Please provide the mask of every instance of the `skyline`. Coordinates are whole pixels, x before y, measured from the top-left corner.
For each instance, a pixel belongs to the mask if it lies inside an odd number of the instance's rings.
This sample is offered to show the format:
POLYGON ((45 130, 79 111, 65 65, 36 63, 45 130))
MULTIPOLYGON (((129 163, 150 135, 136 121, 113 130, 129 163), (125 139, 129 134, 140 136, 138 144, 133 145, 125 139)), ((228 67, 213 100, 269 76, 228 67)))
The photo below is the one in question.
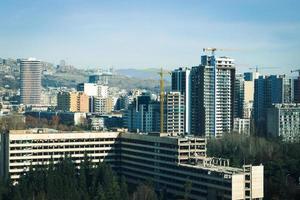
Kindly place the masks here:
POLYGON ((20 58, 33 57, 46 61, 57 63, 63 58, 68 63, 80 68, 89 68, 114 66, 116 68, 145 68, 160 67, 173 68, 181 66, 187 67, 199 64, 203 47, 211 47, 236 49, 232 51, 217 52, 219 56, 226 55, 235 59, 238 71, 247 71, 249 67, 259 66, 274 67, 272 74, 286 72, 300 67, 300 58, 296 56, 300 51, 300 16, 296 13, 300 3, 292 0, 275 2, 268 0, 263 2, 256 0, 240 1, 236 0, 212 2, 186 1, 177 0, 160 2, 155 0, 150 2, 130 1, 125 2, 115 1, 104 2, 92 1, 67 0, 63 2, 46 0, 42 2, 34 0, 25 2, 14 1, 0 2, 0 20, 2 28, 0 32, 0 57, 20 58))

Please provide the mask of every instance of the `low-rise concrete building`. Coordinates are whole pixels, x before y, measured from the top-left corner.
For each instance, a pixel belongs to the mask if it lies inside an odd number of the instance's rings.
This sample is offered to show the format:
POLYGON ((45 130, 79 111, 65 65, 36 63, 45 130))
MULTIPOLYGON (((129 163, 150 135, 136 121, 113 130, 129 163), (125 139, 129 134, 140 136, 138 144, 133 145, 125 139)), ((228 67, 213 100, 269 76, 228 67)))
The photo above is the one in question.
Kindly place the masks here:
POLYGON ((84 159, 85 153, 91 159, 92 163, 105 162, 109 163, 116 172, 124 175, 129 183, 137 184, 141 181, 150 180, 153 182, 154 186, 157 191, 163 190, 167 193, 172 195, 176 198, 182 198, 185 192, 185 183, 191 182, 191 191, 188 198, 193 200, 208 199, 263 199, 263 166, 258 166, 246 165, 241 168, 234 168, 229 166, 229 159, 207 157, 206 152, 206 139, 199 137, 173 137, 150 134, 145 134, 110 132, 58 132, 54 130, 40 129, 33 130, 13 130, 9 132, 1 134, 0 168, 1 176, 6 178, 10 177, 13 181, 17 182, 21 174, 26 173, 30 165, 34 166, 48 164, 50 161, 57 162, 66 154, 70 155, 75 163, 79 163, 84 159))

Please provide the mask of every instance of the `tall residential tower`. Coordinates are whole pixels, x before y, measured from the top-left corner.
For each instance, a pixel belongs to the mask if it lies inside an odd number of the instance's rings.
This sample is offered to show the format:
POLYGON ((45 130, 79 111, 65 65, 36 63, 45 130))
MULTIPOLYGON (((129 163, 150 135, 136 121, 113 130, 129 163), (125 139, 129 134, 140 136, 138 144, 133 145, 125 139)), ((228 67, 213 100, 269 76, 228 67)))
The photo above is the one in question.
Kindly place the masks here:
POLYGON ((30 105, 36 105, 41 103, 41 87, 42 89, 41 82, 41 76, 42 68, 41 61, 37 60, 33 58, 30 58, 26 60, 21 60, 20 67, 20 80, 21 84, 20 91, 20 98, 21 96, 20 102, 21 104, 30 105))
POLYGON ((190 71, 192 71, 188 68, 179 68, 172 71, 172 79, 171 81, 172 85, 171 85, 173 93, 174 92, 180 92, 184 97, 185 106, 184 115, 184 131, 187 135, 188 134, 192 131, 190 130, 191 126, 191 112, 190 107, 191 101, 190 97, 191 93, 191 86, 190 71))
POLYGON ((231 132, 233 125, 234 92, 235 71, 234 60, 227 57, 218 57, 205 55, 201 57, 201 65, 192 68, 191 75, 191 122, 191 134, 200 135, 208 137, 221 137, 223 133, 231 132))
POLYGON ((292 79, 287 77, 284 75, 272 75, 268 76, 259 76, 258 79, 255 79, 254 102, 253 107, 253 116, 256 132, 256 134, 264 136, 266 135, 267 109, 273 106, 271 104, 282 103, 292 103, 294 100, 294 83, 292 79))

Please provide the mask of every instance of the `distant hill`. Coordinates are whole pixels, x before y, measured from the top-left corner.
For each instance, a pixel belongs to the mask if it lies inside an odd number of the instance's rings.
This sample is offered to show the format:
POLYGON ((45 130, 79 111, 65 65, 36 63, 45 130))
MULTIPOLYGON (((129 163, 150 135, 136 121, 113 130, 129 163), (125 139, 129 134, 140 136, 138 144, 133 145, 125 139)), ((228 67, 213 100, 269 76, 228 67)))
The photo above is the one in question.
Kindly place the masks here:
POLYGON ((120 69, 116 70, 116 74, 121 75, 122 75, 133 78, 148 79, 155 79, 159 80, 159 76, 158 73, 160 69, 156 68, 137 69, 134 68, 131 68, 127 69, 120 69))
MULTIPOLYGON (((130 68, 128 69, 120 69, 116 70, 113 76, 109 82, 109 85, 113 87, 118 87, 122 89, 130 89, 137 88, 146 89, 155 92, 159 92, 159 77, 158 73, 160 69, 156 68, 138 69, 130 68)), ((55 87, 59 86, 64 87, 71 87, 75 88, 78 83, 87 82, 89 75, 95 73, 95 71, 80 69, 73 67, 58 68, 54 64, 46 62, 42 62, 43 71, 47 71, 49 73, 44 73, 42 77, 42 83, 43 87, 48 87, 50 86, 55 87)), ((5 65, 4 63, 4 59, 0 59, 0 66, 8 65, 11 68, 5 73, 0 73, 0 87, 4 87, 7 85, 13 89, 19 89, 19 67, 16 59, 5 59, 5 65)), ((169 91, 170 85, 170 76, 166 74, 165 79, 165 89, 169 91)))

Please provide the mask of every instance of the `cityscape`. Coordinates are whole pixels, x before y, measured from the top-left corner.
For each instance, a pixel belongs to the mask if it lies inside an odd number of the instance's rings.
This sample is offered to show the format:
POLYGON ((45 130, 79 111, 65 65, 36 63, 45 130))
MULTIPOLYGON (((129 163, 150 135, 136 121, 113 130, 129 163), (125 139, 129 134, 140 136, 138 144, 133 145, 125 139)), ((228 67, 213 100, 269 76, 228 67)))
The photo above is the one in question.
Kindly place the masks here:
MULTIPOLYGON (((135 43, 127 46, 128 50, 123 56, 116 57, 112 54, 95 61, 94 52, 88 52, 80 58, 76 49, 64 53, 59 50, 59 60, 55 51, 51 57, 49 44, 45 40, 45 52, 41 53, 32 47, 15 49, 16 53, 4 53, 0 48, 0 200, 20 199, 52 200, 56 199, 113 200, 201 200, 206 199, 210 200, 300 199, 300 66, 296 56, 292 65, 276 54, 268 56, 264 60, 247 50, 243 51, 241 46, 252 46, 246 42, 234 48, 226 43, 202 42, 192 54, 197 57, 183 56, 183 61, 178 62, 178 55, 170 48, 174 61, 158 50, 148 57, 152 59, 157 53, 167 57, 165 60, 158 56, 154 62, 147 62, 146 55, 129 64, 127 58, 131 48, 138 48, 135 43), (90 55, 91 63, 84 64, 90 55), (277 61, 280 66, 272 64, 277 61)), ((71 8, 76 11, 80 5, 83 11, 91 10, 91 16, 97 7, 112 11, 110 24, 118 23, 119 19, 114 9, 126 8, 124 18, 138 15, 142 19, 147 18, 154 5, 161 7, 170 6, 170 13, 180 12, 184 20, 197 13, 193 6, 203 8, 197 3, 185 5, 181 2, 170 4, 153 2, 149 4, 137 3, 130 4, 98 3, 94 2, 90 4, 81 3, 71 8), (137 14, 131 10, 133 5, 145 12, 137 14), (189 10, 191 14, 182 13, 181 7, 189 10)), ((280 20, 286 20, 295 12, 291 3, 282 7, 283 16, 280 20), (284 12, 288 7, 291 12, 284 12)), ((44 4, 36 2, 23 8, 34 10, 43 8, 44 4)), ((25 18, 33 19, 33 23, 38 23, 37 13, 25 18)), ((70 33, 66 24, 66 33, 58 31, 60 35, 69 34, 71 38, 77 36, 70 33)), ((151 24, 160 23, 138 20, 131 23, 151 24)), ((267 19, 262 15, 263 20, 277 20, 277 15, 270 15, 267 19)), ((192 39, 194 33, 188 31, 182 36, 192 39)), ((245 9, 243 2, 237 5, 231 9, 245 9)), ((125 29, 120 32, 124 34, 124 42, 129 38, 125 29)), ((257 18, 237 13, 240 18, 257 18)), ((77 19, 75 14, 61 19, 72 21, 71 16, 77 19)), ((13 52, 14 44, 7 46, 8 52, 13 52)), ((70 2, 62 5, 58 10, 69 7, 70 2)), ((290 56, 298 55, 300 51, 296 49, 290 56)), ((49 10, 61 14, 50 5, 49 10)), ((300 38, 296 38, 293 44, 297 46, 300 38)), ((258 9, 257 1, 250 5, 258 9)), ((57 17, 45 10, 45 15, 57 17)), ((13 5, 3 3, 5 9, 13 5)), ((17 36, 26 40, 26 34, 17 36)), ((154 13, 162 15, 159 8, 154 13)), ((216 5, 205 3, 204 7, 216 5)), ((96 22, 85 21, 96 26, 96 22)), ((274 12, 280 8, 274 5, 274 12)), ((240 38, 233 42, 241 43, 240 38)), ((111 31, 109 26, 103 30, 111 31)), ((108 48, 107 55, 113 50, 108 48)), ((300 18, 299 13, 295 20, 300 18)), ((7 34, 7 40, 11 39, 7 34)))

